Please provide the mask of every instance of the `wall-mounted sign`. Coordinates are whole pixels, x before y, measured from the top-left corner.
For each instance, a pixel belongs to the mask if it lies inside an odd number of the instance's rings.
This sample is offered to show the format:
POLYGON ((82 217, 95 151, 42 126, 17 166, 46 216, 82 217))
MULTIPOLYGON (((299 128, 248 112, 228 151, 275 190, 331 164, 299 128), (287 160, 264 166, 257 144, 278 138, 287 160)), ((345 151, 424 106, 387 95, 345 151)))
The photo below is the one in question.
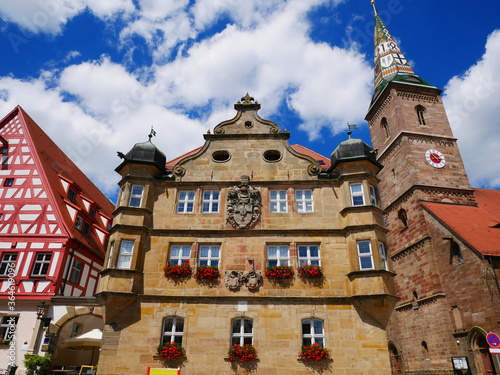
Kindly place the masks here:
POLYGON ((452 362, 454 370, 468 370, 469 368, 467 357, 452 357, 452 362))

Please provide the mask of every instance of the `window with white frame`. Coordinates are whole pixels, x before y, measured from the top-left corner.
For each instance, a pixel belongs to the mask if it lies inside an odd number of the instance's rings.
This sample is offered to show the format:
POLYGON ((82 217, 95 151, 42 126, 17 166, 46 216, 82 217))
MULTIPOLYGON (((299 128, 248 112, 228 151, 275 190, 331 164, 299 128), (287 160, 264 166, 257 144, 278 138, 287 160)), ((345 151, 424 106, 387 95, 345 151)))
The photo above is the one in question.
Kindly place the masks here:
POLYGON ((298 263, 299 267, 307 265, 315 265, 320 266, 321 264, 319 245, 298 245, 297 251, 298 255, 298 263))
POLYGON ((287 212, 287 191, 285 190, 270 190, 269 192, 270 204, 270 212, 275 213, 283 213, 287 212))
POLYGON ((199 260, 198 265, 200 266, 204 265, 213 266, 218 266, 220 259, 220 246, 216 245, 202 245, 199 249, 199 260))
POLYGON ((126 240, 122 240, 120 246, 117 263, 117 268, 122 269, 130 269, 131 265, 133 251, 134 245, 134 241, 126 240))
POLYGON ((309 189, 305 190, 295 190, 296 210, 296 212, 301 213, 312 212, 314 211, 313 200, 313 191, 312 189, 309 189))
POLYGON ((374 269, 372 249, 371 250, 371 245, 370 241, 366 240, 368 241, 357 241, 357 246, 358 254, 360 269, 363 270, 369 270, 374 269))
POLYGON ((191 250, 191 245, 172 245, 171 248, 169 261, 171 264, 178 265, 182 265, 180 264, 186 263, 190 260, 191 250))
POLYGON ((208 191, 203 191, 202 208, 202 212, 207 213, 214 213, 219 212, 220 195, 220 191, 216 190, 206 190, 208 191))
POLYGON ((110 268, 112 264, 112 260, 114 247, 114 242, 115 241, 111 242, 109 249, 109 255, 108 259, 107 268, 110 268))
POLYGON ((80 260, 76 259, 74 259, 70 275, 69 280, 70 282, 74 284, 78 284, 80 277, 81 272, 83 265, 83 264, 80 260))
POLYGON ((174 342, 182 345, 184 324, 184 319, 179 317, 173 317, 169 318, 165 318, 163 321, 163 325, 161 343, 163 345, 170 342, 174 342))
POLYGON ((379 252, 381 261, 381 265, 383 270, 388 270, 388 265, 386 249, 384 243, 380 242, 379 243, 379 252))
POLYGON ((365 204, 364 202, 364 198, 363 189, 362 183, 352 183, 354 184, 350 184, 352 206, 361 206, 365 204))
POLYGON ((370 185, 369 188, 370 192, 370 196, 371 204, 377 206, 379 206, 378 202, 376 189, 374 186, 370 185))
POLYGON ((232 319, 231 340, 231 346, 236 345, 241 345, 239 346, 248 345, 253 345, 253 320, 249 319, 242 318, 232 319))
POLYGON ((129 201, 129 206, 132 207, 141 207, 143 197, 144 187, 145 186, 136 185, 132 185, 129 201))
POLYGON ((51 259, 51 253, 40 253, 36 255, 32 272, 32 276, 38 277, 42 276, 46 276, 47 274, 51 259))
POLYGON ((0 339, 3 340, 13 340, 15 335, 16 328, 18 321, 19 317, 17 316, 3 316, 1 317, 0 326, 0 339))
POLYGON ((302 340, 303 346, 308 346, 312 344, 318 344, 324 348, 325 335, 324 334, 324 326, 323 321, 315 319, 307 319, 302 321, 302 340))
POLYGON ((14 265, 17 259, 17 254, 13 253, 4 253, 1 260, 0 265, 0 277, 8 277, 9 273, 12 271, 14 262, 14 265))
POLYGON ((194 211, 194 209, 195 191, 180 191, 178 194, 178 199, 177 212, 180 213, 190 213, 194 211))
POLYGON ((267 245, 267 266, 271 267, 278 266, 289 265, 289 245, 267 245))

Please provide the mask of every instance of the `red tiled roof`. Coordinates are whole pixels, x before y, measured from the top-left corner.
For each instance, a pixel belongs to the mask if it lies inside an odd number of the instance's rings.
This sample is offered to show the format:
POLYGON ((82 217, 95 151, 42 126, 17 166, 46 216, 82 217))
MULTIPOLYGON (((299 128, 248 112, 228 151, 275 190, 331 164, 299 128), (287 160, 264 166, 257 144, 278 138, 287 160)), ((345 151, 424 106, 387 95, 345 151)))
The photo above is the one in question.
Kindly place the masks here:
POLYGON ((423 202, 422 204, 431 214, 437 218, 452 231, 476 250, 484 255, 500 256, 500 228, 494 227, 500 224, 500 191, 496 190, 478 189, 474 189, 474 195, 478 206, 472 206, 456 205, 440 203, 423 202))
MULTIPOLYGON (((296 145, 291 145, 292 149, 299 153, 307 155, 313 158, 319 162, 322 169, 327 169, 331 166, 330 159, 311 150, 301 145, 295 144, 296 145)), ((202 147, 197 148, 169 161, 167 161, 166 165, 166 169, 172 169, 177 162, 185 157, 192 155, 199 151, 202 147)))
MULTIPOLYGON (((110 219, 114 210, 114 205, 63 152, 35 122, 19 105, 18 108, 21 121, 24 121, 29 130, 29 134, 35 147, 59 210, 63 218, 66 228, 70 235, 82 243, 93 252, 101 256, 105 255, 105 250, 96 234, 92 230, 89 238, 75 228, 74 223, 69 214, 64 201, 67 197, 67 195, 60 180, 59 174, 67 180, 75 184, 82 190, 77 193, 94 202, 99 208, 99 212, 110 219)), ((77 199, 76 203, 80 209, 86 212, 85 207, 77 199)), ((105 227, 106 223, 99 227, 105 227)))

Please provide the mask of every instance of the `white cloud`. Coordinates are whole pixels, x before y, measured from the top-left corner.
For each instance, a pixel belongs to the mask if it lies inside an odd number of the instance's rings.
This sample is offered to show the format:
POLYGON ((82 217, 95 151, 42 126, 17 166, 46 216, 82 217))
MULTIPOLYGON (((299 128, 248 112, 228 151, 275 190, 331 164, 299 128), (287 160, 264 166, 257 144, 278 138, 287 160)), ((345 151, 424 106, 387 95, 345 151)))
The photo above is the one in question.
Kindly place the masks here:
POLYGON ((495 30, 488 38, 485 52, 481 59, 461 76, 454 76, 445 87, 443 99, 454 134, 458 139, 459 146, 470 181, 472 186, 480 186, 500 188, 500 134, 498 124, 500 116, 500 67, 498 63, 500 59, 500 30, 495 30))

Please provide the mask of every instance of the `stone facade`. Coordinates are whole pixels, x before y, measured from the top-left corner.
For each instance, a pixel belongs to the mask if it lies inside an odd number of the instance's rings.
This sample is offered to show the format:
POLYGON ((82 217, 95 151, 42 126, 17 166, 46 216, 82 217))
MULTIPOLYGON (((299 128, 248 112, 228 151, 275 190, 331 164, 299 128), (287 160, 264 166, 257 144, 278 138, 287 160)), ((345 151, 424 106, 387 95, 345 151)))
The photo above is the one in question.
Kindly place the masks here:
POLYGON ((237 374, 251 371, 260 374, 307 374, 313 371, 330 374, 371 375, 391 374, 385 328, 396 301, 392 273, 379 249, 387 240, 377 193, 379 165, 364 156, 350 160, 339 160, 332 169, 318 161, 315 152, 288 145, 289 135, 272 122, 261 119, 257 114, 260 105, 247 96, 235 105, 237 116, 216 126, 212 134, 206 134, 204 147, 179 159, 165 170, 153 162, 137 161, 128 156, 118 169, 122 177, 109 250, 98 296, 104 307, 105 327, 98 374, 145 373, 148 367, 181 367, 181 374, 237 374), (158 357, 156 351, 166 330, 164 322, 174 318, 183 322, 182 341, 187 356, 179 360, 166 360, 158 357), (245 363, 232 363, 225 358, 238 333, 234 328, 242 318, 253 328, 245 340, 250 340, 258 352, 258 359, 245 363), (303 331, 304 321, 314 321, 325 347, 330 350, 331 359, 312 363, 299 361, 299 354, 308 332, 303 331), (296 272, 305 250, 311 247, 318 250, 323 273, 321 278, 301 279, 296 272), (213 280, 197 280, 193 275, 208 250, 217 249, 220 276, 213 280), (185 249, 183 261, 189 260, 194 271, 191 277, 167 278, 164 269, 168 263, 180 262, 178 249, 185 249), (294 278, 275 280, 265 276, 266 265, 278 260, 293 267, 294 278), (358 240, 371 249, 371 254, 362 268, 358 254, 358 240), (363 204, 352 206, 351 183, 362 188, 363 204), (278 210, 271 191, 282 191, 278 210), (123 250, 123 242, 134 243, 130 254, 123 250), (143 186, 139 205, 131 200, 140 190, 143 186), (281 252, 277 257, 272 250, 277 248, 281 252))
POLYGON ((381 192, 385 207, 388 242, 399 300, 388 325, 388 337, 394 374, 454 374, 452 357, 467 357, 471 374, 491 374, 496 365, 487 348, 485 336, 488 331, 499 332, 500 302, 495 276, 498 271, 497 258, 486 256, 465 241, 429 208, 424 207, 423 202, 438 202, 445 205, 462 205, 465 209, 477 206, 456 142, 447 119, 440 95, 440 90, 395 83, 389 84, 373 104, 366 118, 369 123, 373 147, 380 149, 377 160, 385 166, 379 173, 381 192), (436 167, 427 161, 425 155, 428 150, 438 150, 445 158, 445 167, 436 167), (417 113, 418 107, 423 111, 425 123, 420 122, 417 113), (459 253, 453 254, 453 246, 457 246, 459 253))

